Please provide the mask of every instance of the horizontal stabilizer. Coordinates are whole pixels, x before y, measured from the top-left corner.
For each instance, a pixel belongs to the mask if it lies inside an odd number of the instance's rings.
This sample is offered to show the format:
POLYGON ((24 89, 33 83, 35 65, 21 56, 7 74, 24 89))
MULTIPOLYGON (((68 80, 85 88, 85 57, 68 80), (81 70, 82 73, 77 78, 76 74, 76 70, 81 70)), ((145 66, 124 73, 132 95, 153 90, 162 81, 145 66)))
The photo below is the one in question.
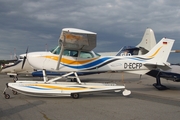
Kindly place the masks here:
POLYGON ((171 69, 170 65, 163 63, 155 63, 157 64, 153 63, 145 63, 144 65, 147 67, 155 68, 164 70, 168 70, 171 69))
POLYGON ((129 73, 142 75, 146 74, 146 73, 150 71, 148 70, 138 70, 132 71, 134 70, 130 71, 125 71, 123 72, 129 73))

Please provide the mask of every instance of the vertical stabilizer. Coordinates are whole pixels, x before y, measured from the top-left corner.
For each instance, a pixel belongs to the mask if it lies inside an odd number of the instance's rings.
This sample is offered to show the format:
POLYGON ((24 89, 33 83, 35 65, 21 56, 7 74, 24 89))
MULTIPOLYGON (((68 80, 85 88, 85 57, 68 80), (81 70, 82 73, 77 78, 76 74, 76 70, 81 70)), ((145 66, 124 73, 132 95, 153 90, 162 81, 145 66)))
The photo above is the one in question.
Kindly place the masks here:
POLYGON ((148 28, 147 28, 142 39, 142 40, 136 47, 142 48, 148 51, 149 51, 156 45, 156 41, 154 33, 152 29, 148 28))
POLYGON ((147 59, 149 59, 150 62, 156 64, 161 63, 159 64, 166 63, 169 55, 171 51, 172 47, 174 43, 174 40, 165 38, 162 39, 162 40, 158 42, 159 43, 155 45, 147 54, 143 55, 142 56, 147 59))

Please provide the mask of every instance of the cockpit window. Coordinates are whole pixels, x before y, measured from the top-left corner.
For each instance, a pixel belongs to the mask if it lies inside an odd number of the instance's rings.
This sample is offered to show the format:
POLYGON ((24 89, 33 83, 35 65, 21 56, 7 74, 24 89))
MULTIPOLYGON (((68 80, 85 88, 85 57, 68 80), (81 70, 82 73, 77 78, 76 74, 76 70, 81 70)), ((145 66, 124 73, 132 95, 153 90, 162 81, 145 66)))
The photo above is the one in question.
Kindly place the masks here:
MULTIPOLYGON (((64 56, 67 56, 78 57, 78 51, 76 50, 71 50, 65 49, 63 53, 64 56)), ((94 58, 94 56, 92 52, 82 51, 81 50, 79 57, 82 58, 86 58, 84 59, 89 58, 94 58)), ((57 46, 57 47, 51 50, 50 52, 54 54, 58 54, 56 55, 60 54, 60 50, 61 50, 59 46, 57 46)), ((95 56, 101 56, 97 53, 95 53, 95 56)))
POLYGON ((56 47, 50 51, 51 53, 56 54, 60 54, 60 47, 58 46, 56 47))
POLYGON ((94 57, 92 53, 91 52, 87 52, 81 51, 80 54, 80 58, 93 58, 94 57))
MULTIPOLYGON (((69 50, 65 49, 63 55, 67 56, 78 57, 78 51, 74 50, 69 50)), ((60 54, 60 47, 58 45, 56 48, 51 50, 50 52, 54 54, 58 54, 56 55, 60 54)))

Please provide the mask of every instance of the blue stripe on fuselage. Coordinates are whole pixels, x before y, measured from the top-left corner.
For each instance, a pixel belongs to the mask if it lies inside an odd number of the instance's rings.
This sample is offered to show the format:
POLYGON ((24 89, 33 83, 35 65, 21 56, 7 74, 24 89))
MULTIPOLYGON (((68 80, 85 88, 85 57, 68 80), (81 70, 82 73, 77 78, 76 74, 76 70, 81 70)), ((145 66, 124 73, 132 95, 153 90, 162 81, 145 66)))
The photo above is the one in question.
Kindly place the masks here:
POLYGON ((83 65, 71 66, 73 65, 62 64, 65 66, 76 69, 82 69, 87 68, 85 69, 90 68, 96 66, 103 63, 104 62, 111 59, 113 57, 104 57, 102 58, 101 58, 97 60, 87 64, 83 65))

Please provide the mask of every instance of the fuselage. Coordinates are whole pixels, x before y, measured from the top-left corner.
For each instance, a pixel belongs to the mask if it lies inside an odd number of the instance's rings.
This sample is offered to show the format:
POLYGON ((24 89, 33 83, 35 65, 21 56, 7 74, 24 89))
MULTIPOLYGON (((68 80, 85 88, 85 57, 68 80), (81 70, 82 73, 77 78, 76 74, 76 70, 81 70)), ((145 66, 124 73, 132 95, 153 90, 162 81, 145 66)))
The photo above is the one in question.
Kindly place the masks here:
POLYGON ((79 51, 73 50, 64 50, 64 52, 61 60, 60 65, 58 70, 56 69, 58 61, 59 55, 59 50, 53 50, 55 51, 45 52, 38 52, 28 53, 27 57, 30 64, 33 68, 38 69, 44 69, 48 71, 70 72, 74 71, 75 72, 98 72, 117 71, 121 71, 130 72, 138 74, 144 74, 149 71, 149 70, 150 69, 143 65, 148 61, 144 59, 139 57, 131 56, 100 56, 94 52, 92 51, 83 51, 77 50, 79 51))

